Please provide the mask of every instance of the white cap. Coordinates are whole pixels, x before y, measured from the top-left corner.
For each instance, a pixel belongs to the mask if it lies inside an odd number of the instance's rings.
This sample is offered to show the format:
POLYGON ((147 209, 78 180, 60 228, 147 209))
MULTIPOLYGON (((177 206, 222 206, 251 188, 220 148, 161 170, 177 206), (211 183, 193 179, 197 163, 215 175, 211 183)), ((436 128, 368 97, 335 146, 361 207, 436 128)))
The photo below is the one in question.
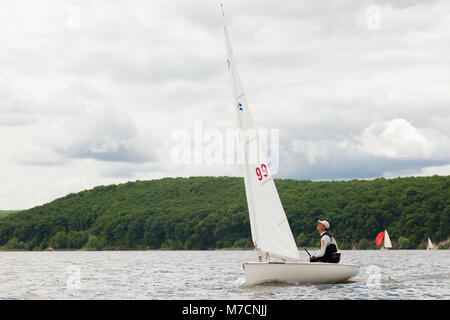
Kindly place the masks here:
POLYGON ((329 229, 330 227, 330 225, 328 221, 325 220, 321 221, 323 220, 319 220, 316 222, 320 223, 325 226, 326 229, 329 229))

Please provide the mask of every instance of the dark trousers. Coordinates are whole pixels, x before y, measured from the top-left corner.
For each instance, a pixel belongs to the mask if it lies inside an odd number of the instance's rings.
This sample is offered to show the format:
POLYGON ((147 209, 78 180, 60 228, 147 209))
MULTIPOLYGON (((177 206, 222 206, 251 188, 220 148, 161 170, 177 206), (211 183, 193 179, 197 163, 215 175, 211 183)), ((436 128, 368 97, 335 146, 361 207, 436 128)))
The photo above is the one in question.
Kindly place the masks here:
POLYGON ((333 254, 323 256, 323 257, 314 258, 310 258, 310 262, 318 262, 335 263, 339 263, 340 259, 340 253, 331 253, 333 254))

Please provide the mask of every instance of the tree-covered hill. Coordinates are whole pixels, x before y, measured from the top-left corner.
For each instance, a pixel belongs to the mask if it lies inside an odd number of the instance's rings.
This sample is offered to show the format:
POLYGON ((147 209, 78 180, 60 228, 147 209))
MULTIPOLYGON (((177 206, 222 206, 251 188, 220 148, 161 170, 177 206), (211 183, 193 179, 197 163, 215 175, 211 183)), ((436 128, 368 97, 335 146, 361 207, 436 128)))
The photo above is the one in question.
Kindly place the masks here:
MULTIPOLYGON (((192 177, 130 182, 117 185, 101 186, 64 197, 34 208, 0 216, 0 246, 9 249, 43 250, 49 247, 56 249, 72 248, 121 249, 201 249, 235 247, 252 247, 248 214, 243 179, 227 177, 192 177)), ((341 249, 356 247, 363 249, 375 247, 374 239, 379 232, 387 229, 395 248, 422 248, 428 236, 436 243, 448 239, 450 232, 450 176, 406 178, 319 182, 295 180, 274 180, 299 247, 318 245, 318 235, 315 229, 317 219, 327 219, 341 249)))

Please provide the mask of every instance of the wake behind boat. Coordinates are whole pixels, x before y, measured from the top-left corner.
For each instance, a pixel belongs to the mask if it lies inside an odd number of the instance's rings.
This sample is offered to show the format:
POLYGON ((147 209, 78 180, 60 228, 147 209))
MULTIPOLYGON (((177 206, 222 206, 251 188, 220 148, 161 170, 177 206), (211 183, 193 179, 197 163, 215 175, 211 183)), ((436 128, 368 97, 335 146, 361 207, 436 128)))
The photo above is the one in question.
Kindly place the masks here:
POLYGON ((258 254, 258 261, 252 262, 247 262, 243 264, 247 277, 247 284, 256 284, 271 281, 286 281, 304 284, 334 283, 344 281, 358 274, 360 266, 354 265, 348 265, 333 263, 312 263, 300 261, 300 255, 275 185, 269 170, 268 162, 264 157, 259 141, 259 137, 251 115, 241 83, 229 38, 222 6, 222 12, 227 54, 227 65, 231 74, 235 110, 237 114, 237 122, 239 139, 245 160, 244 169, 244 181, 250 219, 251 231, 253 242, 258 254), (273 258, 279 259, 275 262, 269 260, 273 258))

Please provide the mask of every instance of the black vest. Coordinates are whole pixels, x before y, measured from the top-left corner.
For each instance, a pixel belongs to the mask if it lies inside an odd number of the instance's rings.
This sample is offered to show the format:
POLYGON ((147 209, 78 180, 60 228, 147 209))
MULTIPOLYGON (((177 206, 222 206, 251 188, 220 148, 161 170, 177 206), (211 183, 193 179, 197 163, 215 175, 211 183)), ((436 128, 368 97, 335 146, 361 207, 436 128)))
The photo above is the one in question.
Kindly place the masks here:
MULTIPOLYGON (((332 254, 337 252, 337 248, 335 244, 333 243, 329 243, 327 247, 325 252, 324 257, 330 257, 332 254)), ((326 230, 321 236, 321 240, 323 236, 328 235, 333 241, 333 236, 326 230)), ((320 248, 320 242, 319 244, 319 250, 320 248)))

